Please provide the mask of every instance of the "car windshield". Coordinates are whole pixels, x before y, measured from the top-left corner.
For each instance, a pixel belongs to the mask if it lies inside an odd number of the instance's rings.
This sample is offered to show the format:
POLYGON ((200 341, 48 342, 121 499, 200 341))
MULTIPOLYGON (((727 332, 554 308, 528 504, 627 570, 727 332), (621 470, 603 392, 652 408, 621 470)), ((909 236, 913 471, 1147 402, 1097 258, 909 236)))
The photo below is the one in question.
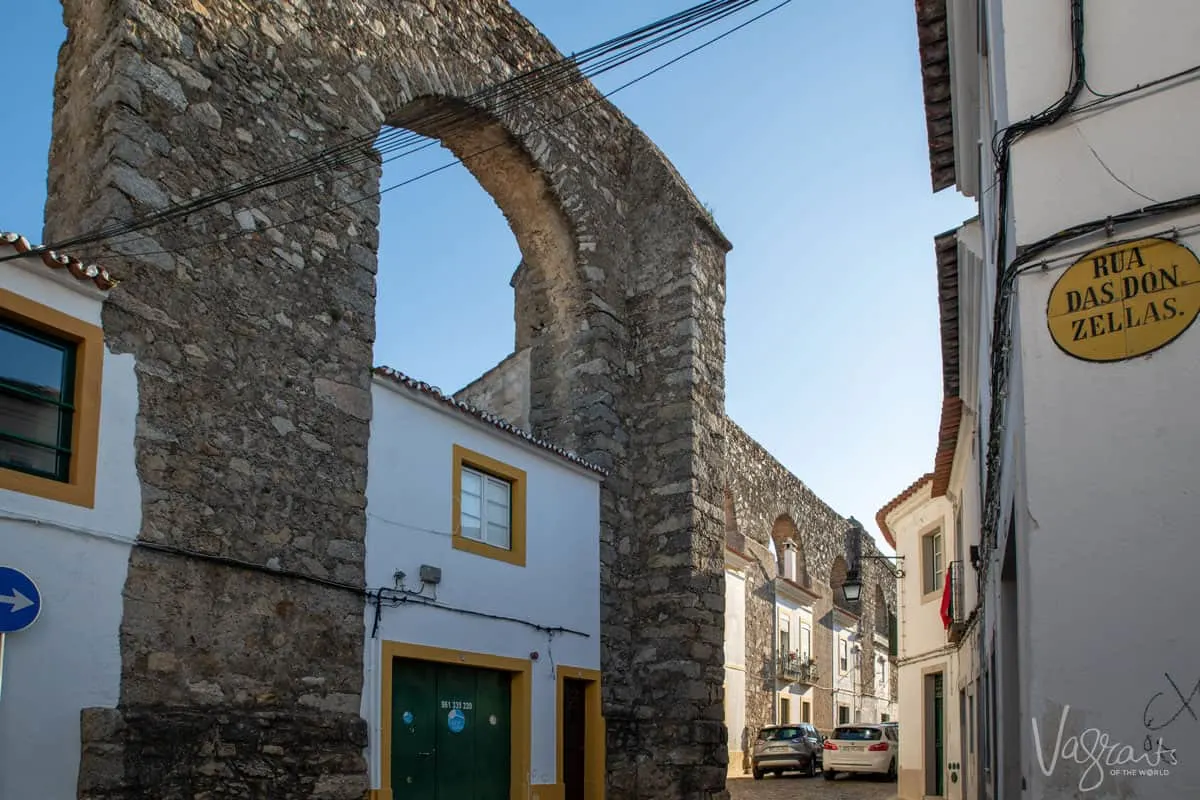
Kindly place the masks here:
POLYGON ((856 727, 840 727, 835 730, 833 738, 838 740, 851 741, 873 741, 882 739, 882 730, 878 728, 856 727))
POLYGON ((782 727, 778 728, 764 730, 761 738, 774 741, 789 740, 800 737, 804 735, 803 729, 796 727, 782 727))

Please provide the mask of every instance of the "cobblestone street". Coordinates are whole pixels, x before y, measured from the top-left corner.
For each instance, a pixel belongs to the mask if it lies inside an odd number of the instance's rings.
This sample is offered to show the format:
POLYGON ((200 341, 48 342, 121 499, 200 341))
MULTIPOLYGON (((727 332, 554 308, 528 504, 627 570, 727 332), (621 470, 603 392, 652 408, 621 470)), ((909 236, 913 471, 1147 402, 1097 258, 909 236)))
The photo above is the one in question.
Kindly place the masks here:
POLYGON ((727 784, 732 800, 834 800, 894 800, 896 796, 896 783, 869 778, 843 775, 831 783, 820 777, 810 778, 789 776, 782 778, 768 777, 758 782, 750 778, 730 778, 727 784))

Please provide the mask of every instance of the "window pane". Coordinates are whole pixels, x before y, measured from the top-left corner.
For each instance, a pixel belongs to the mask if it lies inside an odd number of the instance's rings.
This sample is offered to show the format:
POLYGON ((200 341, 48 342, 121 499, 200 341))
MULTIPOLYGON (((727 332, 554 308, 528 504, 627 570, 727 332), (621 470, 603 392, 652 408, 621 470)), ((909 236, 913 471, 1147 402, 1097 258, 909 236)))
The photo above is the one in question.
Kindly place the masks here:
POLYGON ((464 538, 472 539, 478 541, 482 541, 482 532, 479 517, 463 512, 460 519, 461 531, 464 538))
POLYGON ((511 549, 511 537, 509 527, 502 525, 498 525, 489 523, 487 542, 498 547, 506 549, 511 549))
POLYGON ((70 402, 71 398, 62 396, 64 392, 64 380, 67 364, 67 353, 63 346, 57 346, 40 340, 5 322, 0 322, 0 381, 57 401, 70 402))
POLYGON ((489 501, 500 503, 507 506, 509 502, 511 487, 507 482, 492 478, 488 478, 487 497, 489 501))
POLYGON ((24 397, 7 394, 0 390, 0 432, 52 447, 60 445, 65 412, 58 406, 40 402, 24 397))
POLYGON ((487 518, 490 523, 502 525, 507 527, 510 523, 510 518, 509 509, 506 503, 497 503, 489 499, 487 503, 487 518))
POLYGON ((37 473, 58 478, 65 471, 66 457, 48 449, 25 444, 0 438, 0 465, 29 472, 37 473))
POLYGON ((463 468, 461 481, 462 493, 468 495, 478 498, 482 493, 482 477, 480 474, 468 469, 463 468))

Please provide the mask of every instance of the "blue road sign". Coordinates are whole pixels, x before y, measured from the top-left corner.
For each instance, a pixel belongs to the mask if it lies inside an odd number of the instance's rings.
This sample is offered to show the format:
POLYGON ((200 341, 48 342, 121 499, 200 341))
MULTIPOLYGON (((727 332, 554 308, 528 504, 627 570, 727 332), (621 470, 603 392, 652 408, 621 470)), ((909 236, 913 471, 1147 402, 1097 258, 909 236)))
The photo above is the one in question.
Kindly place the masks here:
POLYGON ((21 571, 7 566, 0 566, 0 634, 17 632, 29 627, 37 620, 41 610, 41 600, 40 593, 35 583, 21 571))

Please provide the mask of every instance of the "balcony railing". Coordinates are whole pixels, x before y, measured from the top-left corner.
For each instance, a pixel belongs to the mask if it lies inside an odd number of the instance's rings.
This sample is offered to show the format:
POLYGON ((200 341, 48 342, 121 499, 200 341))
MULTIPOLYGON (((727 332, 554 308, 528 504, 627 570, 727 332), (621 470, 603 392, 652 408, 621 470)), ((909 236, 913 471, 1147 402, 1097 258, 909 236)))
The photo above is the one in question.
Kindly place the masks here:
POLYGON ((949 611, 950 623, 948 630, 948 638, 951 643, 957 643, 961 638, 965 629, 966 615, 964 605, 963 577, 964 573, 962 560, 957 560, 949 563, 950 579, 950 607, 949 611))
POLYGON ((779 654, 778 661, 778 677, 789 682, 805 684, 816 684, 819 675, 817 664, 811 657, 804 657, 796 652, 779 654))

